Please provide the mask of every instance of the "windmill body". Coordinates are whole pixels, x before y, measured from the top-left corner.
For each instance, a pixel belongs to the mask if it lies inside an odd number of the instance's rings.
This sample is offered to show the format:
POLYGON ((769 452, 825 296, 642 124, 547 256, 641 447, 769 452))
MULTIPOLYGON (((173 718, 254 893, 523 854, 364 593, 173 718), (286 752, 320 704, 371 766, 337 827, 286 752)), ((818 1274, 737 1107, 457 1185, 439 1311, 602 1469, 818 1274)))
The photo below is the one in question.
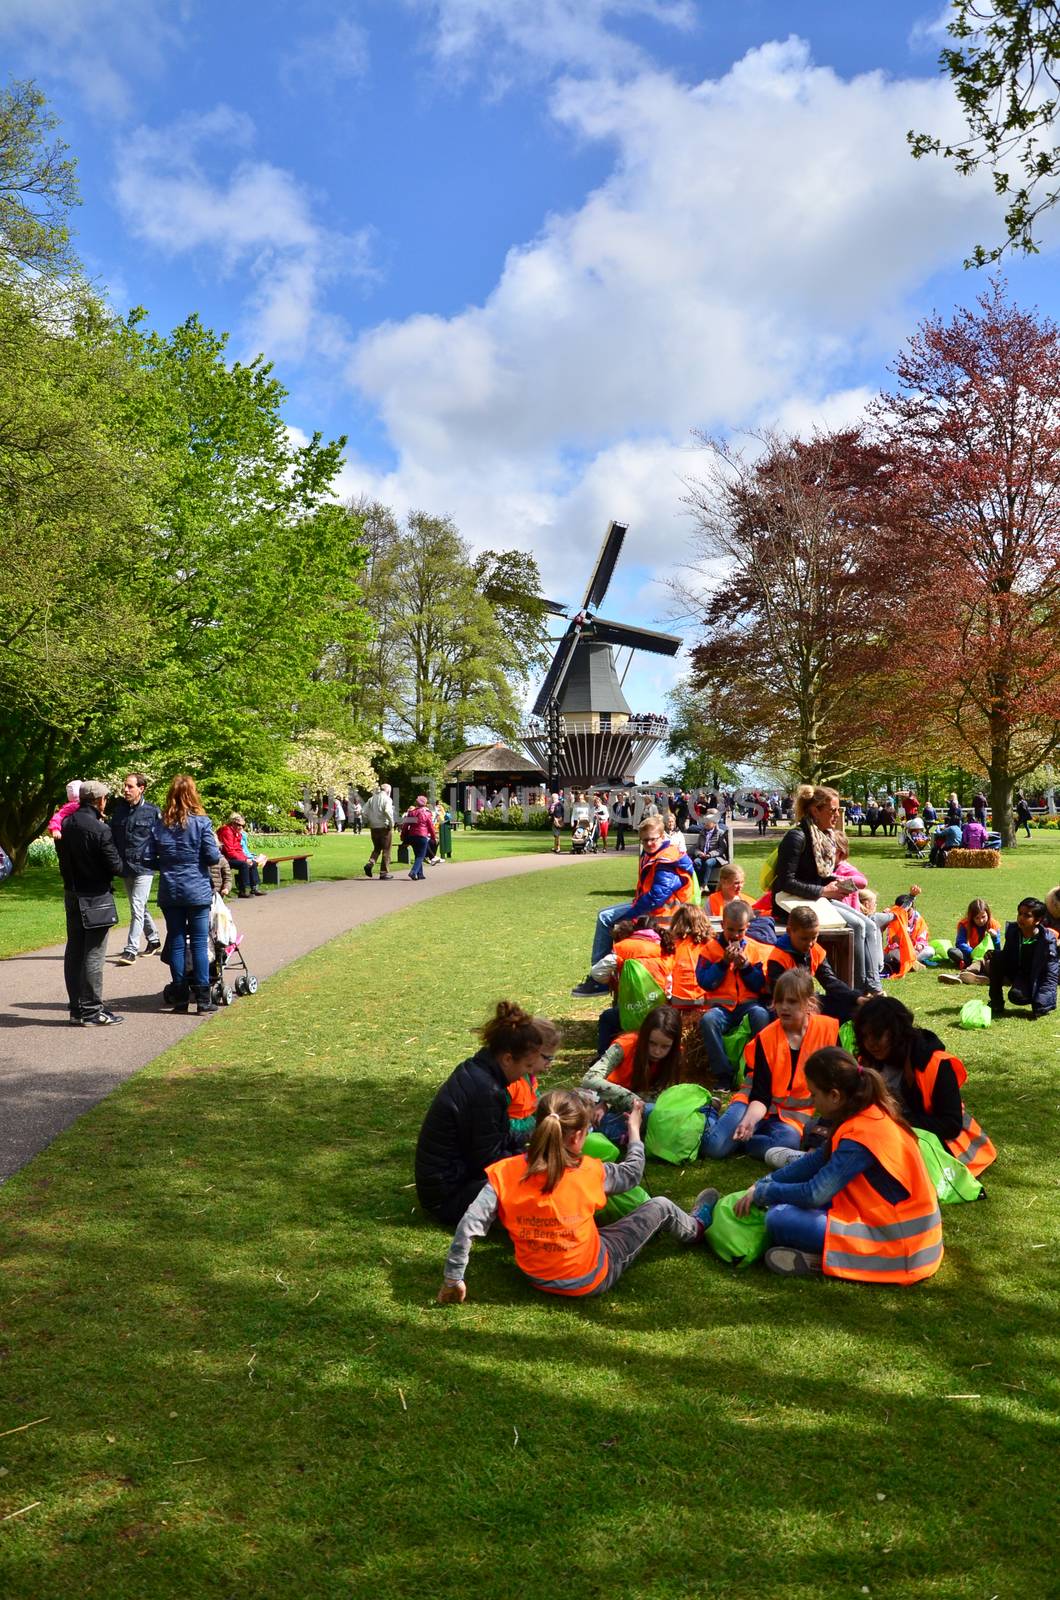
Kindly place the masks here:
POLYGON ((683 642, 677 636, 605 619, 594 610, 605 597, 627 530, 627 525, 611 522, 581 606, 575 613, 555 602, 545 602, 550 613, 570 618, 536 699, 530 721, 520 734, 522 744, 549 774, 550 785, 620 785, 634 781, 638 768, 667 736, 668 721, 661 714, 633 715, 624 695, 614 653, 616 649, 674 656, 683 642))

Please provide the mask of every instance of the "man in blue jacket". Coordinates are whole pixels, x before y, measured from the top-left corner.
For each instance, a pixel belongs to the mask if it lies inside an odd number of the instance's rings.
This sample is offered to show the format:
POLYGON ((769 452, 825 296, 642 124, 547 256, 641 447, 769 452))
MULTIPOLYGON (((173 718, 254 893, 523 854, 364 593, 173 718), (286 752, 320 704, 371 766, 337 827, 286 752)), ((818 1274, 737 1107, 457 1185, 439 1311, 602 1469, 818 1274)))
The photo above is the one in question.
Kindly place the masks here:
POLYGON ((162 948, 156 925, 146 907, 154 874, 144 860, 144 851, 154 823, 161 816, 158 807, 143 800, 148 778, 142 773, 133 772, 126 775, 121 798, 116 802, 110 824, 115 846, 122 859, 122 876, 130 907, 131 921, 124 948, 116 963, 127 967, 135 962, 139 953, 141 932, 147 935, 146 955, 154 955, 162 948))

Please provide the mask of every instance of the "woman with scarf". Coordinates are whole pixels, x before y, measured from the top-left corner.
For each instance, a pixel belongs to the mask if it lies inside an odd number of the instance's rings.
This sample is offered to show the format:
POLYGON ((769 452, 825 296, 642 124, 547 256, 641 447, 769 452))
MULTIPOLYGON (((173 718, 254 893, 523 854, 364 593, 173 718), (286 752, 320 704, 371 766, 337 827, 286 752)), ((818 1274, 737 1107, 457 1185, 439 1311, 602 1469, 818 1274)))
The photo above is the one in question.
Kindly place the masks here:
POLYGON ((840 797, 833 788, 800 785, 796 792, 794 809, 795 825, 781 838, 772 888, 774 921, 779 925, 786 922, 787 912, 777 899, 781 895, 812 903, 821 900, 829 900, 853 934, 854 986, 858 991, 881 992, 882 944, 880 930, 874 920, 845 902, 851 887, 836 870, 842 850, 838 831, 841 815, 840 797))

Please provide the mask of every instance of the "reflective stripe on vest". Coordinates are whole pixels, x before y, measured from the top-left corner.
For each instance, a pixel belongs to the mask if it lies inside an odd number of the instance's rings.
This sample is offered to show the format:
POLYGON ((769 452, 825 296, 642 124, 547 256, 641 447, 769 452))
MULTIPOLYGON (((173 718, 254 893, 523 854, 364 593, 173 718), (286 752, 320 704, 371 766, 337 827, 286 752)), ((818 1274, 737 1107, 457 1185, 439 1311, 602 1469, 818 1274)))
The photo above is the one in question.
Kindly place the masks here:
POLYGON ((872 1106, 842 1123, 832 1136, 833 1148, 844 1139, 862 1144, 905 1190, 908 1198, 895 1202, 885 1201, 863 1172, 857 1175, 835 1196, 827 1215, 823 1263, 824 1274, 868 1282, 913 1283, 935 1272, 943 1256, 941 1216, 935 1193, 915 1139, 879 1107, 872 1106))
MULTIPOLYGON (((954 1140, 940 1141, 975 1177, 995 1161, 998 1153, 989 1138, 968 1111, 962 1100, 962 1129, 954 1140)), ((951 1062, 959 1089, 967 1081, 967 1072, 962 1061, 948 1051, 940 1050, 934 1052, 924 1066, 915 1073, 919 1083, 925 1110, 930 1116, 939 1068, 943 1059, 951 1062)))
POLYGON ((551 1293, 577 1295, 589 1293, 603 1282, 609 1268, 608 1254, 595 1224, 595 1213, 606 1204, 603 1162, 584 1155, 578 1165, 567 1168, 553 1191, 545 1193, 545 1172, 528 1175, 527 1157, 519 1154, 486 1167, 486 1177, 498 1196, 498 1213, 513 1242, 517 1265, 534 1285, 551 1293))

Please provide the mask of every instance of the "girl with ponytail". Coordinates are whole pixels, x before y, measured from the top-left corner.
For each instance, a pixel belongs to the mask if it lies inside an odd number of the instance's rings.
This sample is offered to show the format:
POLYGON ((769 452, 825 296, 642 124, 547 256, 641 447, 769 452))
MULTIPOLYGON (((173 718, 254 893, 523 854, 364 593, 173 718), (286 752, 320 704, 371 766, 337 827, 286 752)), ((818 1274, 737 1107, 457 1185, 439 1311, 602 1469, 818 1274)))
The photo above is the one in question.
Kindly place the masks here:
POLYGON ((879 1073, 834 1045, 814 1051, 804 1065, 815 1113, 832 1129, 828 1142, 761 1180, 735 1204, 735 1214, 746 1217, 752 1205, 767 1210, 766 1266, 779 1274, 803 1276, 816 1273, 875 1284, 911 1284, 936 1272, 943 1256, 941 1221, 935 1189, 924 1165, 916 1138, 879 1073))
POLYGON ((621 1219, 598 1229, 594 1217, 610 1197, 636 1187, 643 1174, 645 1152, 641 1137, 642 1102, 636 1101, 629 1117, 629 1145, 622 1162, 603 1162, 582 1153, 592 1114, 587 1100, 578 1092, 555 1090, 543 1096, 538 1104, 535 1127, 527 1153, 501 1160, 487 1167, 485 1184, 460 1221, 450 1249, 438 1298, 443 1305, 466 1300, 465 1274, 473 1238, 484 1236, 498 1216, 512 1239, 517 1264, 535 1289, 564 1297, 598 1296, 610 1289, 652 1238, 665 1230, 687 1244, 698 1243, 710 1221, 718 1191, 704 1190, 689 1215, 665 1197, 652 1198, 621 1219))

